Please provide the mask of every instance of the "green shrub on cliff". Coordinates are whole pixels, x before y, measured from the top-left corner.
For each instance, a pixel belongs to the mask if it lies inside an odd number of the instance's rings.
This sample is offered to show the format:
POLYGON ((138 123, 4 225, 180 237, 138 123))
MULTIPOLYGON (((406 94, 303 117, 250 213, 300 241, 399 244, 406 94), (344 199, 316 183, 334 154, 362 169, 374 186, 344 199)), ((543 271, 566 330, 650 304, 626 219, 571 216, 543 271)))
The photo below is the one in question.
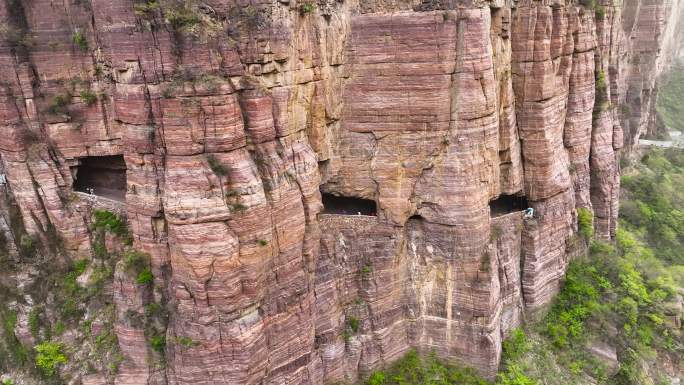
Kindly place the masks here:
POLYGON ((595 7, 595 16, 597 21, 603 21, 605 18, 606 10, 604 6, 599 4, 595 7))
POLYGON ((94 229, 103 229, 117 235, 126 235, 127 229, 124 221, 115 214, 109 211, 105 210, 96 210, 92 213, 94 218, 93 225, 94 229))
POLYGON ((201 22, 200 16, 190 7, 188 2, 178 1, 166 1, 164 4, 164 15, 167 23, 169 23, 173 29, 178 31, 191 28, 201 22))
POLYGON ((159 2, 152 0, 148 0, 147 2, 134 4, 134 12, 136 16, 143 17, 148 18, 146 17, 151 17, 152 13, 156 10, 160 8, 159 2))
POLYGON ((147 285, 153 282, 154 277, 153 274, 149 268, 145 268, 140 272, 139 272, 136 278, 136 282, 141 285, 147 285))
POLYGON ((150 341, 150 345, 154 351, 161 353, 165 353, 164 352, 166 345, 166 341, 165 336, 161 335, 156 335, 151 337, 150 341))
POLYGON ((82 102, 88 106, 92 106, 96 103, 98 99, 96 94, 90 90, 88 89, 87 89, 80 92, 80 97, 82 102))
POLYGON ((358 318, 352 316, 348 316, 350 317, 347 317, 347 325, 349 328, 353 333, 357 333, 359 329, 360 321, 358 318))
POLYGON ((589 209, 585 208, 578 208, 577 213, 579 232, 584 238, 588 240, 593 237, 594 232, 593 223, 593 214, 589 209))
POLYGON ((68 297, 75 297, 81 295, 83 290, 77 282, 78 277, 83 274, 83 273, 87 267, 88 261, 86 260, 80 260, 73 263, 71 267, 67 272, 64 277, 61 286, 63 290, 63 294, 68 297))
POLYGON ((608 95, 608 86, 605 73, 602 71, 597 71, 595 76, 595 106, 598 111, 603 111, 607 109, 609 102, 607 99, 608 95))
POLYGON ((4 357, 0 362, 0 368, 7 364, 12 363, 21 366, 28 362, 29 355, 27 350, 17 338, 14 331, 17 323, 17 313, 13 310, 2 308, 3 304, 0 304, 0 321, 2 321, 2 327, 3 331, 2 340, 0 344, 0 357, 4 357), (4 351, 3 347, 6 347, 8 351, 4 351))
POLYGON ((310 13, 312 13, 315 9, 315 5, 312 3, 305 3, 300 6, 300 13, 303 15, 310 13))
POLYGON ((498 374, 496 381, 496 385, 538 385, 539 382, 530 378, 526 375, 523 372, 517 365, 510 365, 503 371, 498 374))
POLYGON ((41 308, 35 306, 30 312, 28 318, 29 329, 33 338, 37 339, 39 337, 40 327, 41 308))
POLYGON ((505 358, 510 360, 514 360, 518 358, 522 355, 529 350, 529 343, 526 335, 524 331, 520 328, 515 328, 511 333, 509 337, 503 342, 502 347, 502 354, 505 358))
POLYGON ((67 93, 63 94, 59 94, 54 96, 51 100, 47 108, 47 112, 51 114, 65 114, 68 112, 67 107, 71 101, 71 94, 67 93))
POLYGON ((72 40, 75 45, 81 50, 83 51, 87 51, 88 49, 88 43, 86 38, 82 31, 78 30, 72 35, 72 40))
POLYGON ((123 260, 124 266, 125 271, 132 277, 137 277, 146 270, 149 269, 150 259, 149 255, 135 250, 128 250, 124 252, 123 260))
POLYGON ((211 170, 217 175, 221 176, 225 176, 228 174, 228 170, 215 155, 211 154, 207 154, 206 157, 207 162, 211 170))
POLYGON ((372 373, 364 383, 366 385, 422 385, 426 384, 443 385, 486 385, 487 381, 475 374, 474 370, 465 368, 447 363, 437 358, 435 354, 430 354, 426 356, 419 355, 415 350, 411 350, 403 357, 385 370, 376 371, 372 373))
POLYGON ((384 372, 380 371, 372 373, 367 382, 367 385, 381 385, 385 383, 385 381, 386 377, 384 372))
POLYGON ((200 345, 200 343, 196 341, 195 341, 191 338, 186 336, 176 337, 176 342, 181 346, 186 349, 200 345))
POLYGON ((36 365, 41 371, 45 375, 49 377, 54 376, 56 373, 60 364, 65 364, 69 361, 67 357, 63 352, 63 347, 61 344, 53 342, 44 342, 35 346, 36 355, 35 360, 36 365))

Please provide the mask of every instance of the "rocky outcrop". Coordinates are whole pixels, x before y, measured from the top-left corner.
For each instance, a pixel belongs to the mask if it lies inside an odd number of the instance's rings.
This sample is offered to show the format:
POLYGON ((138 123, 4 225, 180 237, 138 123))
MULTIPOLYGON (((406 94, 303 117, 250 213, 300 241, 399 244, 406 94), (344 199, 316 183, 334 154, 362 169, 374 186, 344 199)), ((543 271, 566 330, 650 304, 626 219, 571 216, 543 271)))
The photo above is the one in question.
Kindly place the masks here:
MULTIPOLYGON (((619 183, 618 153, 623 141, 617 107, 624 98, 624 26, 620 6, 538 2, 386 1, 196 1, 192 0, 55 2, 37 0, 0 2, 2 72, 0 157, 7 182, 0 205, 0 229, 7 241, 6 253, 21 267, 21 239, 41 241, 44 257, 56 261, 89 257, 96 251, 87 196, 72 193, 85 157, 123 155, 126 164, 125 211, 133 249, 148 255, 155 286, 145 286, 125 273, 125 261, 118 264, 109 287, 122 362, 116 372, 81 377, 83 384, 314 384, 355 379, 415 348, 472 366, 488 377, 497 371, 503 337, 526 318, 543 310, 557 291, 569 258, 580 252, 584 243, 576 234, 576 207, 594 210, 596 237, 610 239, 615 233, 619 183), (321 214, 321 193, 375 201, 377 216, 321 214), (524 197, 535 216, 526 219, 518 206, 500 214, 489 205, 501 197, 524 197), (162 303, 170 316, 151 319, 148 313, 162 303)), ((79 381, 79 371, 63 370, 63 376, 79 381)))

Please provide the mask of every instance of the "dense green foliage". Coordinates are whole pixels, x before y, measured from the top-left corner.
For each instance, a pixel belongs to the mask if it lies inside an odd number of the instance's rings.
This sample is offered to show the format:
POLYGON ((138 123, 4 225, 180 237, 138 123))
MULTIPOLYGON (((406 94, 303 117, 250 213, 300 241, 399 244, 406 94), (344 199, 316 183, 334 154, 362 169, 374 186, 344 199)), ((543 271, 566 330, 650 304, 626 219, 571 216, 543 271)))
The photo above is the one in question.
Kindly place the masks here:
POLYGON ((653 150, 643 157, 642 163, 629 173, 623 174, 622 181, 624 195, 621 203, 620 212, 625 224, 629 230, 634 231, 639 237, 643 237, 648 244, 657 249, 658 258, 680 265, 684 264, 684 193, 684 152, 673 150, 669 151, 653 150))
POLYGON ((89 293, 87 289, 79 285, 77 281, 78 277, 81 276, 87 267, 88 260, 80 260, 73 263, 64 276, 61 282, 57 282, 57 286, 60 295, 58 299, 62 301, 61 311, 63 319, 67 321, 77 319, 81 317, 83 313, 83 309, 81 309, 81 304, 89 298, 89 293))
MULTIPOLYGON (((623 180, 622 216, 615 243, 592 242, 588 256, 573 261, 568 268, 564 284, 546 317, 540 324, 528 326, 525 338, 515 334, 504 346, 504 370, 514 369, 541 383, 553 384, 578 383, 588 376, 600 384, 645 384, 653 380, 660 381, 658 370, 647 372, 645 368, 655 365, 665 357, 681 357, 684 352, 682 332, 672 320, 677 302, 677 293, 684 284, 681 234, 684 229, 682 219, 684 176, 684 155, 674 150, 653 150, 643 157, 642 163, 627 170, 623 180), (590 353, 589 347, 596 343, 604 343, 616 348, 619 366, 611 371, 602 361, 590 353), (512 354, 506 344, 530 347, 523 353, 512 354), (518 342, 526 339, 526 345, 518 342)), ((591 222, 591 213, 578 210, 579 231, 586 236, 591 222)))
POLYGON ((684 100, 684 67, 680 66, 675 66, 660 83, 661 85, 657 97, 658 98, 656 108, 659 115, 667 127, 675 130, 684 131, 684 103, 681 102, 684 100))
POLYGON ((127 228, 125 222, 115 214, 109 211, 103 210, 95 210, 93 214, 94 219, 93 224, 94 229, 102 229, 110 232, 116 235, 123 236, 127 234, 127 228))
POLYGON ((136 278, 136 282, 141 285, 145 285, 149 284, 153 282, 153 275, 150 269, 149 268, 145 268, 140 272, 139 272, 136 278))
POLYGON ((0 345, 0 368, 5 368, 9 365, 21 366, 28 362, 29 353, 25 347, 18 340, 14 332, 17 321, 17 313, 12 310, 0 308, 0 321, 2 321, 2 340, 5 346, 0 345))
POLYGON ((579 230, 580 234, 586 239, 590 239, 593 235, 594 231, 593 230, 593 216, 592 212, 588 209, 584 208, 578 208, 577 211, 579 230))
POLYGON ((63 352, 63 348, 61 344, 50 342, 44 342, 35 346, 36 356, 35 360, 36 362, 36 366, 47 376, 52 376, 56 374, 57 368, 60 364, 65 364, 69 361, 67 357, 63 352))
POLYGON ((458 384, 463 385, 487 385, 486 381, 476 375, 473 370, 447 364, 436 358, 434 354, 423 357, 413 350, 407 353, 402 359, 396 362, 384 371, 377 371, 371 374, 365 382, 366 385, 454 385, 458 384))
POLYGON ((166 345, 166 341, 165 336, 161 335, 155 335, 151 337, 150 342, 151 347, 156 351, 162 353, 164 352, 166 345))

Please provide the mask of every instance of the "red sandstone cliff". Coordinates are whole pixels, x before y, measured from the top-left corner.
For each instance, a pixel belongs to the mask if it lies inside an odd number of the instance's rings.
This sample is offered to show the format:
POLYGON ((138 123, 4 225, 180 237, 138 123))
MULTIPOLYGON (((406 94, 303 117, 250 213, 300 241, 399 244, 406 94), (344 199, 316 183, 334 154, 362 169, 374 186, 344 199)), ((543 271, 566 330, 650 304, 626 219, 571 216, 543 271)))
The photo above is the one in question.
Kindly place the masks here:
MULTIPOLYGON (((634 107, 628 124, 642 126, 651 110, 646 99, 632 99, 631 89, 653 89, 655 78, 639 76, 634 60, 662 61, 655 51, 668 40, 645 32, 670 28, 663 15, 671 4, 627 4, 625 10, 608 3, 594 7, 562 2, 480 2, 441 0, 320 0, 316 2, 255 0, 65 1, 6 1, 0 2, 0 82, 0 168, 8 183, 0 187, 0 224, 8 256, 17 270, 5 280, 19 286, 9 306, 19 310, 19 340, 32 344, 25 321, 35 301, 19 282, 40 280, 40 274, 25 273, 21 239, 39 243, 43 266, 83 258, 98 260, 98 233, 91 227, 91 209, 104 205, 126 216, 135 249, 150 255, 155 286, 143 286, 127 275, 120 261, 106 292, 112 303, 106 316, 87 309, 80 322, 112 323, 121 357, 117 370, 84 370, 77 362, 89 358, 80 336, 62 337, 65 343, 83 344, 62 374, 85 384, 316 384, 352 378, 401 356, 411 347, 460 360, 490 376, 495 373, 506 333, 550 302, 569 259, 584 246, 577 235, 576 208, 592 209, 597 237, 610 239, 616 227, 619 181, 618 153, 624 142, 618 107, 625 100, 634 107), (84 157, 123 155, 126 168, 125 205, 72 193, 73 180, 83 174, 84 157), (322 214, 321 192, 376 201, 378 217, 322 214), (527 220, 519 210, 500 216, 489 205, 501 196, 524 196, 536 217, 527 220), (138 323, 152 304, 163 304, 169 315, 138 323), (162 353, 149 346, 152 332, 167 338, 162 353)), ((121 237, 105 233, 107 250, 120 255, 121 237)))

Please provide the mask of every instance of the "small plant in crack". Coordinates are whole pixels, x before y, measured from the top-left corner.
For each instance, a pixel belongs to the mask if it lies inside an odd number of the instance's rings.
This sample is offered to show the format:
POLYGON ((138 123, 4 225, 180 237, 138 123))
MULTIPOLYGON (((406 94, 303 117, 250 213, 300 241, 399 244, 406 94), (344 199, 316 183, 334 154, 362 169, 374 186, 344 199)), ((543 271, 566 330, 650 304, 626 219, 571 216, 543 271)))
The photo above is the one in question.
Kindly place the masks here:
POLYGON ((149 18, 153 16, 154 11, 160 8, 160 3, 154 0, 150 0, 152 1, 147 1, 143 3, 134 4, 134 14, 139 17, 145 18, 149 18))
POLYGON ((186 336, 176 337, 176 342, 185 349, 197 346, 201 343, 195 341, 191 338, 186 336))
POLYGON ((225 176, 229 173, 227 169, 213 154, 209 154, 206 156, 207 162, 211 170, 217 175, 221 176, 225 176))
POLYGON ((357 333, 359 329, 360 324, 360 320, 357 318, 353 316, 349 316, 348 318, 347 316, 347 325, 350 330, 354 333, 357 333))
POLYGON ((84 51, 84 52, 88 50, 88 42, 85 36, 82 31, 78 30, 72 35, 72 40, 75 45, 82 51, 84 51))
POLYGON ((51 114, 64 114, 68 113, 67 108, 71 101, 71 95, 69 93, 56 95, 52 98, 47 110, 51 114))
POLYGON ((165 336, 161 335, 153 335, 150 340, 150 344, 153 350, 159 353, 163 353, 165 349, 166 345, 166 340, 165 336))
POLYGON ((361 271, 362 277, 366 278, 370 276, 372 274, 373 268, 372 264, 368 263, 362 267, 361 271))
POLYGON ((233 212, 237 213, 245 211, 247 208, 247 206, 243 205, 244 204, 238 202, 232 205, 231 208, 233 212))
POLYGON ((301 15, 305 15, 311 13, 315 10, 315 5, 312 3, 305 3, 300 6, 300 13, 301 15))
POLYGON ((97 102, 98 98, 96 94, 90 90, 88 89, 87 89, 80 92, 80 97, 82 102, 88 106, 92 106, 93 105, 97 102))

